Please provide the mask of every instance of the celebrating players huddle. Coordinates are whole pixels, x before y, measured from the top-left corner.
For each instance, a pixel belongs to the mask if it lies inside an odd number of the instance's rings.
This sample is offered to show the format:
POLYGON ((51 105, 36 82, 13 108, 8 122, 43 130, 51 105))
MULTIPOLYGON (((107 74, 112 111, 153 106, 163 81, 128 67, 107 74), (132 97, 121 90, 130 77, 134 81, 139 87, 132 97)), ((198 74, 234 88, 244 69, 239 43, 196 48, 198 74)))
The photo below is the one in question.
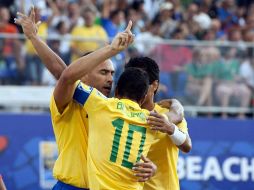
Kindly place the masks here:
POLYGON ((108 98, 112 87, 114 70, 112 63, 109 59, 127 48, 134 41, 134 36, 131 31, 132 24, 131 20, 123 32, 117 34, 110 44, 76 60, 67 67, 63 61, 37 36, 38 27, 33 6, 29 16, 18 13, 19 18, 14 21, 21 25, 26 36, 31 42, 46 67, 58 80, 51 98, 50 107, 52 122, 59 154, 53 170, 53 175, 58 181, 53 190, 64 189, 119 190, 179 190, 179 184, 177 170, 178 149, 188 153, 191 148, 191 141, 187 131, 187 124, 183 116, 183 108, 177 100, 166 100, 157 105, 153 99, 159 85, 159 67, 155 61, 147 57, 131 58, 116 84, 115 97, 108 98))

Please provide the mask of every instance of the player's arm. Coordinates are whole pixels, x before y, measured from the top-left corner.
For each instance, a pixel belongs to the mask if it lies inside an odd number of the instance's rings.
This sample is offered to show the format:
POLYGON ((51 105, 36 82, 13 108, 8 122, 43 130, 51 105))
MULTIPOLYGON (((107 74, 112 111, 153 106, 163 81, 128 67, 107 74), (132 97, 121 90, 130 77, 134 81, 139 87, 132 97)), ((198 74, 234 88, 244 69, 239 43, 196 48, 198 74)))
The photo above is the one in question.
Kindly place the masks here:
MULTIPOLYGON (((159 113, 151 112, 149 117, 148 118, 148 123, 151 127, 152 130, 159 131, 168 134, 169 137, 176 146, 183 152, 187 153, 191 150, 192 146, 191 140, 190 137, 186 131, 186 133, 181 131, 174 123, 170 122, 169 121, 169 120, 159 113)), ((178 124, 179 125, 182 123, 178 124)))
POLYGON ((166 99, 159 101, 158 104, 159 105, 164 108, 169 109, 169 112, 165 114, 168 116, 169 121, 177 125, 177 124, 181 123, 184 117, 184 110, 182 104, 176 99, 166 99))
POLYGON ((59 79, 62 73, 66 67, 66 65, 62 59, 54 52, 50 49, 46 43, 40 39, 40 38, 37 34, 40 21, 36 23, 35 22, 35 16, 34 7, 32 6, 29 17, 21 13, 17 13, 18 17, 20 18, 15 18, 15 23, 21 25, 24 33, 26 37, 30 40, 38 55, 42 61, 43 63, 53 76, 57 79, 59 79))
POLYGON ((7 190, 2 178, 1 174, 0 177, 0 190, 7 190))
POLYGON ((62 113, 73 97, 74 91, 76 87, 75 82, 84 76, 89 72, 96 67, 101 63, 115 55, 121 51, 127 48, 129 44, 133 42, 133 36, 130 30, 132 26, 132 22, 130 20, 129 24, 124 32, 118 34, 113 40, 111 44, 104 47, 94 52, 75 61, 66 68, 63 72, 58 82, 54 91, 54 96, 57 107, 59 112, 62 113))
POLYGON ((141 160, 144 162, 138 162, 135 164, 134 164, 133 168, 132 168, 135 174, 134 175, 139 178, 138 179, 139 182, 143 182, 147 181, 152 177, 154 176, 157 170, 157 166, 149 159, 141 155, 141 160))

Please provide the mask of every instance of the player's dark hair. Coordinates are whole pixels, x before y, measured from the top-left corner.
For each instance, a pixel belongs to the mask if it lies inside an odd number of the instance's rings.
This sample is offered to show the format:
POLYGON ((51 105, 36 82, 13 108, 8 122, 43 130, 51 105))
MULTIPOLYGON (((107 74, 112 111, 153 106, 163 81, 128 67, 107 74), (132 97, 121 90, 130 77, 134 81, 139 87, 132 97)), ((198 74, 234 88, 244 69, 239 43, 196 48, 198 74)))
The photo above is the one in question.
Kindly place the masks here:
POLYGON ((147 72, 147 73, 149 77, 149 84, 151 84, 156 80, 160 81, 159 80, 159 72, 160 72, 158 64, 152 59, 148 57, 137 57, 135 58, 131 58, 127 64, 125 65, 125 69, 128 68, 132 67, 139 68, 147 72))
POLYGON ((124 71, 121 75, 117 83, 117 90, 118 96, 123 97, 125 97, 129 99, 134 100, 138 102, 144 98, 148 90, 149 84, 149 79, 148 75, 144 70, 137 68, 132 67, 124 70, 124 71))

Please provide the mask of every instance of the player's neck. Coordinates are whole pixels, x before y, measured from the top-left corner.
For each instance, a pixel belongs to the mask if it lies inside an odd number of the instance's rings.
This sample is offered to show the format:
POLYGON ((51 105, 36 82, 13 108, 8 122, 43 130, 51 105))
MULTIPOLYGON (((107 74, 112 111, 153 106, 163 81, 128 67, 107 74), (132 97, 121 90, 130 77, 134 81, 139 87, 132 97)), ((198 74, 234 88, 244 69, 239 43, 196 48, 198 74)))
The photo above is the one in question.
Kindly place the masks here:
POLYGON ((138 104, 139 104, 140 107, 141 103, 136 101, 136 100, 129 98, 130 97, 116 95, 115 97, 119 99, 126 99, 134 102, 138 104))
POLYGON ((150 111, 152 111, 154 109, 155 105, 153 101, 151 100, 149 101, 147 101, 142 104, 142 108, 146 109, 150 111))

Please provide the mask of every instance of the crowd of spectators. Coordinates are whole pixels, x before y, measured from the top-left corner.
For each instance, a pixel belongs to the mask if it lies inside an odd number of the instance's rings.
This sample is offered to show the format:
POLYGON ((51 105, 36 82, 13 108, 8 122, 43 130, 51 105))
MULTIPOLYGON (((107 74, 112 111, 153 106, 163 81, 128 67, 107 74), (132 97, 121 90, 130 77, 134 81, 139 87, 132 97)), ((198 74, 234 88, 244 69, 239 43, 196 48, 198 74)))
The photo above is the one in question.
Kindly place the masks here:
MULTIPOLYGON (((32 4, 36 7, 37 20, 42 20, 38 33, 63 60, 68 64, 79 57, 108 43, 118 32, 124 29, 129 19, 133 21, 132 31, 135 35, 136 43, 125 52, 118 55, 113 58, 116 70, 116 80, 122 71, 126 60, 135 56, 143 55, 152 57, 159 63, 161 71, 161 84, 157 98, 177 97, 184 101, 201 106, 221 105, 226 107, 232 104, 237 104, 243 107, 249 107, 253 99, 254 79, 254 56, 251 44, 254 40, 254 1, 249 0, 116 0, 17 0, 11 1, 2 1, 0 9, 0 35, 11 34, 21 34, 22 30, 12 23, 17 11, 28 14, 32 4), (231 45, 221 46, 217 42, 228 42, 235 42, 231 45), (211 43, 198 44, 198 41, 215 42, 215 46, 211 43), (196 42, 196 44, 189 45, 182 40, 196 42)), ((53 85, 55 81, 42 65, 32 46, 27 40, 0 36, 0 83, 5 84, 38 85, 53 85)))

